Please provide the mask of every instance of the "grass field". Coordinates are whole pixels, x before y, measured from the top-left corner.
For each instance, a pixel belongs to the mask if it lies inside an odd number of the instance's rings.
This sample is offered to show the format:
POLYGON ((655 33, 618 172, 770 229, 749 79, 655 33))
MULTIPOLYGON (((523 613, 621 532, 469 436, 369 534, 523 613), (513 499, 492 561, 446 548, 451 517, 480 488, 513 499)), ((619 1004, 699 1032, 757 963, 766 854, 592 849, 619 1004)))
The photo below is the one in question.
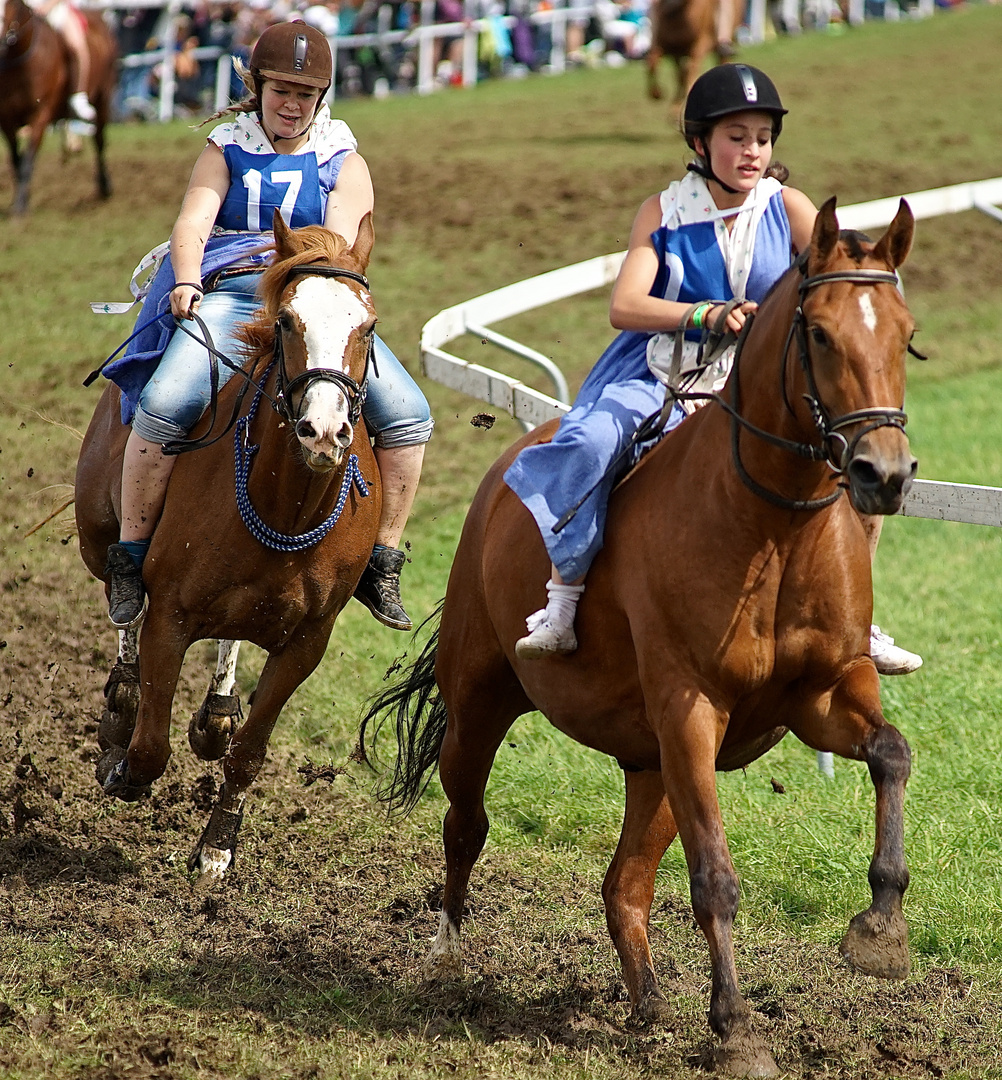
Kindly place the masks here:
MULTIPOLYGON (((633 1027, 604 923, 599 888, 622 818, 622 783, 616 764, 575 746, 536 717, 523 717, 502 747, 487 795, 493 830, 472 886, 466 987, 426 993, 418 979, 443 871, 438 836, 445 803, 435 784, 410 819, 386 823, 363 768, 306 788, 297 770, 306 762, 343 764, 353 744, 361 704, 410 641, 379 627, 355 604, 339 620, 324 664, 287 707, 248 807, 238 865, 217 895, 192 894, 183 863, 206 818, 196 793, 207 770, 185 746, 186 718, 203 693, 208 646, 193 648, 176 702, 175 756, 151 799, 134 807, 104 801, 92 780, 102 685, 116 645, 76 551, 68 511, 28 537, 27 532, 70 494, 78 442, 97 397, 79 383, 127 334, 128 320, 91 316, 86 301, 123 298, 132 265, 168 233, 203 133, 177 126, 113 128, 109 164, 117 194, 104 206, 93 203, 89 162, 60 163, 54 144, 44 148, 28 222, 0 218, 0 531, 0 794, 0 1077, 547 1077, 693 1076, 708 1066, 706 945, 692 924, 682 850, 673 847, 662 863, 651 944, 678 1018, 659 1030, 633 1027)), ((737 967, 760 1028, 790 1075, 837 1077, 1002 1077, 1002 843, 997 816, 1002 738, 999 679, 1002 536, 997 529, 897 518, 887 523, 875 573, 876 618, 926 664, 911 678, 883 681, 884 710, 910 741, 914 758, 905 811, 913 974, 904 985, 878 984, 847 973, 835 950, 848 918, 868 902, 866 871, 873 840, 873 789, 862 766, 838 761, 833 782, 818 775, 809 750, 790 739, 744 771, 719 777, 724 821, 742 888, 737 967)), ((358 135, 377 187, 377 244, 370 275, 385 338, 414 371, 420 325, 439 309, 508 282, 624 246, 636 205, 684 169, 684 143, 667 127, 665 106, 644 101, 639 66, 414 98, 346 103, 341 113, 358 135)), ((776 154, 817 204, 835 192, 842 204, 1002 174, 1002 7, 974 6, 907 23, 769 43, 744 54, 772 74, 792 110, 776 154)), ((903 278, 928 363, 910 362, 909 431, 923 477, 1002 486, 1002 444, 996 404, 1002 391, 1002 225, 974 212, 922 223, 903 278)), ((430 612, 441 595, 465 510, 483 472, 518 429, 502 419, 488 432, 468 424, 480 404, 428 385, 437 425, 412 525, 404 591, 412 615, 430 612)), ((500 328, 552 355, 577 383, 611 336, 601 294, 523 316, 500 328)), ((239 677, 245 700, 262 657, 247 648, 239 677)), ((462 343, 466 357, 494 364, 500 358, 476 339, 462 343)))

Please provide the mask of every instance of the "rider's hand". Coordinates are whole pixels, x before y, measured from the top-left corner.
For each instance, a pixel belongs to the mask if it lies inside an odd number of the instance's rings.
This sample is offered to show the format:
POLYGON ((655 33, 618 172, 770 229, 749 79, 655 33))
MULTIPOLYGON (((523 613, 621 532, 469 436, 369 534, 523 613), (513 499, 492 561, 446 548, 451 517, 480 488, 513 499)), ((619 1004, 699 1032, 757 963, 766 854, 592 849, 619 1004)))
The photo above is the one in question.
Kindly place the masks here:
POLYGON ((717 322, 720 318, 725 305, 717 303, 704 314, 703 323, 718 332, 729 330, 736 334, 740 333, 746 321, 746 316, 757 311, 758 303, 751 301, 747 301, 741 305, 731 310, 723 327, 718 327, 717 322))
POLYGON ((189 319, 198 311, 203 295, 203 291, 187 284, 175 285, 170 294, 170 302, 171 310, 175 317, 189 319))

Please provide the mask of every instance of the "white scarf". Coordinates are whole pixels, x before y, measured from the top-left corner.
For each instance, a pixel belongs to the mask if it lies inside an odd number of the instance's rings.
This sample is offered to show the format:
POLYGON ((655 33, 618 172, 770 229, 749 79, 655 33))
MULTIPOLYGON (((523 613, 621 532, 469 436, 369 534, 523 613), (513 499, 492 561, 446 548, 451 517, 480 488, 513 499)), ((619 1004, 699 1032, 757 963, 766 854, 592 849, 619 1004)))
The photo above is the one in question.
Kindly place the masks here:
MULTIPOLYGON (((346 122, 331 117, 328 106, 325 102, 320 108, 310 129, 308 139, 294 152, 298 155, 315 152, 318 164, 323 165, 339 152, 357 149, 357 142, 346 122)), ((278 153, 266 135, 256 115, 252 113, 239 113, 232 121, 216 126, 208 136, 209 140, 221 148, 227 145, 235 145, 251 154, 267 154, 278 153)))

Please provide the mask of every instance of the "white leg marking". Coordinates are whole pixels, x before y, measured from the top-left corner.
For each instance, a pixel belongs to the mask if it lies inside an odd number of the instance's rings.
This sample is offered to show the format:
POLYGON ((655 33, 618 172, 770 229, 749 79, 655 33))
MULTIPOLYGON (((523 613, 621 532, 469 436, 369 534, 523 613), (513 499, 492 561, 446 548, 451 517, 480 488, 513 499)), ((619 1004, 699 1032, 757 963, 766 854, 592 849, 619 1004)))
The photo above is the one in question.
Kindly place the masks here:
POLYGON ((215 672, 210 682, 208 693, 226 696, 231 695, 235 684, 237 661, 241 641, 220 639, 218 643, 217 663, 215 672))
POLYGON ((424 964, 424 976, 431 981, 444 981, 462 978, 463 968, 459 930, 452 923, 444 911, 440 915, 439 929, 424 964))
POLYGON ((877 325, 877 315, 873 305, 871 297, 868 292, 862 292, 859 297, 859 302, 864 324, 871 333, 875 332, 877 325))
POLYGON ((196 882, 196 888, 205 888, 221 881, 232 860, 232 853, 206 845, 204 845, 199 858, 199 877, 196 882))

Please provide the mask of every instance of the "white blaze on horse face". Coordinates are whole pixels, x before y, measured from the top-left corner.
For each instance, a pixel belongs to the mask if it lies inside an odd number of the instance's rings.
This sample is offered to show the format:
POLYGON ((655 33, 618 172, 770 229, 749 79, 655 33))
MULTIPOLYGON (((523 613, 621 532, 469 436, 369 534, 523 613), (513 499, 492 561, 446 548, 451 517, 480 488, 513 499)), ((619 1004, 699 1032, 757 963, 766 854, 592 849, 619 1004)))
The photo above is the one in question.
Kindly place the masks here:
MULTIPOLYGON (((363 291, 360 297, 346 282, 330 278, 306 277, 297 286, 289 305, 302 324, 307 367, 333 369, 350 375, 347 352, 351 335, 369 322, 371 314, 369 293, 363 291)), ((305 393, 299 419, 308 421, 315 434, 299 439, 310 454, 336 464, 351 441, 352 431, 348 418, 349 403, 344 392, 334 382, 316 381, 305 393)))
POLYGON ((868 291, 864 291, 860 293, 859 302, 864 324, 868 330, 872 333, 876 332, 877 322, 877 315, 870 295, 868 291))

